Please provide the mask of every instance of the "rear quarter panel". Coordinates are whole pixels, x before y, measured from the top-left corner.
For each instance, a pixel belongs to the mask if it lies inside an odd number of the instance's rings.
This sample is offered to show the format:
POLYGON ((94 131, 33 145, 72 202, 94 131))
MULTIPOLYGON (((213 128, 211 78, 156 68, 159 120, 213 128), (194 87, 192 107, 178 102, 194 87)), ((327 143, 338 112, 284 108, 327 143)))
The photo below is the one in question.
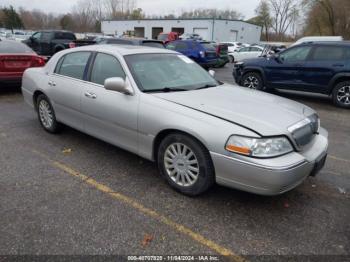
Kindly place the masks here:
POLYGON ((46 87, 48 82, 48 76, 45 72, 44 68, 29 68, 24 72, 22 80, 22 85, 21 87, 23 96, 26 103, 31 106, 34 107, 33 96, 35 92, 36 91, 40 91, 44 93, 45 93, 45 91, 44 87, 46 87))

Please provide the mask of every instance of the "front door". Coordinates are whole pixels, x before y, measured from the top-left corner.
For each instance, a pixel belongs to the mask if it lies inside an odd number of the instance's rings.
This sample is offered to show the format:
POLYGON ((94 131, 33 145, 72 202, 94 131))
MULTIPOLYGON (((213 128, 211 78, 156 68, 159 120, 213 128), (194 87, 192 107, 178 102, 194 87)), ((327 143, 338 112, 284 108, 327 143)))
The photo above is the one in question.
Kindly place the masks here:
POLYGON ((301 70, 304 65, 306 60, 310 53, 312 47, 306 46, 298 46, 286 50, 276 57, 269 58, 269 62, 267 66, 265 71, 268 84, 271 87, 276 88, 297 89, 295 90, 301 89, 302 81, 302 74, 301 70))
POLYGON ((41 55, 40 42, 42 33, 40 32, 36 32, 27 40, 25 40, 26 44, 37 53, 41 55))
POLYGON ((138 142, 137 121, 139 100, 137 95, 132 96, 123 94, 115 91, 106 90, 104 87, 104 82, 107 78, 116 77, 120 77, 127 80, 126 74, 117 58, 111 55, 102 53, 97 53, 91 71, 88 84, 84 86, 84 90, 82 96, 82 111, 84 115, 85 132, 115 145, 136 153, 138 148, 138 142))

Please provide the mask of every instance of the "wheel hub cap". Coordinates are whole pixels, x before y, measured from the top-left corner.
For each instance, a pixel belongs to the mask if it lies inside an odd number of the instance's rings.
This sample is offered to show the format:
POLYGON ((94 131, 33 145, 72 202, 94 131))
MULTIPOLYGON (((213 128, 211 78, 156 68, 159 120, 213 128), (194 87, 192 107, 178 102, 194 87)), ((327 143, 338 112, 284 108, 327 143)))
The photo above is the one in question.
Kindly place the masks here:
POLYGON ((199 174, 199 166, 198 161, 193 151, 187 146, 181 143, 173 143, 166 149, 164 157, 164 163, 167 173, 172 180, 178 185, 187 187, 193 185, 197 181, 199 174))

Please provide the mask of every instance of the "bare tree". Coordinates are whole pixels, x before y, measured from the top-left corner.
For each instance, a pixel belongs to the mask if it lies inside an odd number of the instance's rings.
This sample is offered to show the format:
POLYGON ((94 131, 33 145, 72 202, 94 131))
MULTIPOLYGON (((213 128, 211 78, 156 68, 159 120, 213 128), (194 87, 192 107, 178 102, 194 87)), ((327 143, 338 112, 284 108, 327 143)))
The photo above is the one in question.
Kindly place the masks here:
POLYGON ((282 40, 286 34, 291 25, 295 20, 298 16, 296 15, 299 9, 298 8, 298 2, 300 1, 294 0, 269 0, 270 5, 271 9, 272 23, 272 27, 276 35, 282 40))
POLYGON ((311 34, 324 35, 340 35, 347 39, 350 39, 350 0, 304 0, 304 3, 307 8, 306 17, 305 29, 304 34, 311 35, 311 34))
POLYGON ((75 22, 76 26, 75 31, 80 32, 89 32, 94 31, 96 23, 96 14, 94 6, 94 0, 79 0, 77 4, 73 9, 73 15, 75 22))

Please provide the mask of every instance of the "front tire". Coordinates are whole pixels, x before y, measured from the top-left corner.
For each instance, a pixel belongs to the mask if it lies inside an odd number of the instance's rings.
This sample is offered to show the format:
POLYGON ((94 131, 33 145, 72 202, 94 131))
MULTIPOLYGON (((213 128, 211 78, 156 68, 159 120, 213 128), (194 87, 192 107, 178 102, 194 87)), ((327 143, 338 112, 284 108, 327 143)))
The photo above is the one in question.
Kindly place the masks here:
POLYGON ((350 81, 345 81, 337 84, 334 88, 332 94, 332 98, 333 102, 336 106, 349 109, 350 107, 350 81))
POLYGON ((248 73, 247 73, 243 76, 241 81, 241 85, 248 88, 259 90, 263 90, 263 86, 264 87, 262 78, 260 74, 255 72, 250 72, 248 73))
POLYGON ((229 56, 229 61, 230 63, 234 63, 234 57, 230 55, 229 56))
POLYGON ((36 105, 38 117, 40 123, 44 130, 50 133, 57 133, 62 130, 62 125, 58 122, 57 122, 54 110, 49 100, 45 95, 41 94, 42 95, 39 95, 36 101, 36 105))
POLYGON ((208 151, 204 146, 194 139, 184 134, 175 133, 167 136, 161 143, 158 150, 158 159, 157 157, 159 171, 171 187, 185 195, 194 196, 198 195, 208 190, 215 183, 215 174, 212 162, 208 151))

